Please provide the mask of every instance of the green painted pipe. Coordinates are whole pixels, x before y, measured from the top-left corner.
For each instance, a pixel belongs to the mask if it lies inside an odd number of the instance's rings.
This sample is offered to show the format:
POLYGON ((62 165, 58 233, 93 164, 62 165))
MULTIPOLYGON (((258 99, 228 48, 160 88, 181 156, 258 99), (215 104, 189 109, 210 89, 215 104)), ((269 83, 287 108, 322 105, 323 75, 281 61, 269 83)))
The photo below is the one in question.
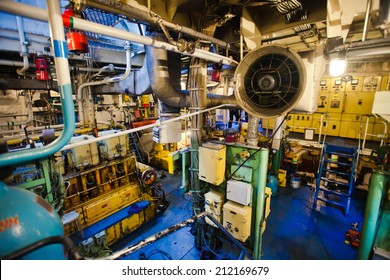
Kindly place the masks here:
POLYGON ((184 193, 187 191, 188 179, 188 171, 186 167, 187 157, 187 156, 189 153, 188 149, 185 150, 180 152, 182 156, 182 181, 181 192, 184 193))
POLYGON ((387 190, 389 181, 390 172, 378 171, 375 170, 372 174, 370 180, 369 189, 364 216, 364 220, 361 235, 361 240, 359 245, 358 256, 358 260, 365 260, 369 259, 375 239, 376 234, 378 225, 379 216, 381 212, 381 204, 383 197, 387 194, 387 190))
POLYGON ((265 195, 265 190, 267 177, 268 163, 269 149, 262 149, 260 152, 260 158, 258 179, 256 191, 256 196, 257 198, 256 203, 255 232, 254 255, 254 259, 257 260, 261 259, 262 231, 264 217, 265 195))
POLYGON ((272 158, 272 170, 276 177, 279 173, 281 157, 281 149, 277 150, 274 150, 274 154, 272 158))

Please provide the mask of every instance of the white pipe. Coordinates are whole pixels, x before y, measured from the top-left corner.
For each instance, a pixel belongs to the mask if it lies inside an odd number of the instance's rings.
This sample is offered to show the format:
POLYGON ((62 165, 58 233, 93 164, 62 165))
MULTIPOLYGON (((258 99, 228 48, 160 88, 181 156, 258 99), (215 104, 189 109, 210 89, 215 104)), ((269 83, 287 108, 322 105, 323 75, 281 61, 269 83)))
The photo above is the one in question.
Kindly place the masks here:
POLYGON ((18 16, 16 18, 18 30, 19 37, 21 49, 21 54, 23 58, 23 67, 19 69, 16 71, 18 75, 24 75, 26 71, 27 71, 29 67, 28 54, 27 42, 25 37, 25 33, 23 23, 22 17, 18 16))
MULTIPOLYGON (((0 65, 7 66, 13 66, 15 67, 19 66, 23 67, 24 66, 24 62, 19 61, 9 60, 0 59, 0 65)), ((88 72, 105 72, 105 69, 99 68, 78 67, 71 66, 70 65, 70 69, 79 71, 88 72)), ((120 70, 121 71, 125 70, 125 67, 121 67, 113 66, 113 68, 112 70, 110 69, 109 71, 120 70)), ((29 63, 29 67, 31 68, 35 68, 36 67, 35 64, 31 63, 29 63)), ((50 68, 55 69, 55 67, 53 66, 47 66, 50 68)), ((106 69, 111 67, 108 66, 104 66, 103 68, 107 67, 106 68, 106 69)), ((98 74, 94 74, 93 76, 94 76, 98 74)))
POLYGON ((273 131, 274 135, 272 141, 272 149, 276 150, 280 150, 282 137, 283 131, 284 129, 281 124, 283 122, 284 118, 283 116, 279 116, 274 119, 273 131))
POLYGON ((62 148, 61 151, 66 150, 85 145, 108 139, 116 137, 120 137, 120 136, 139 131, 163 125, 167 123, 173 122, 184 119, 196 115, 223 107, 227 105, 228 104, 221 104, 223 105, 216 106, 214 107, 183 115, 170 119, 161 122, 157 119, 156 123, 143 126, 123 131, 118 132, 114 134, 111 134, 79 142, 67 145, 62 148))
MULTIPOLYGON (((156 48, 160 48, 187 55, 200 58, 205 60, 235 66, 239 64, 230 57, 227 57, 204 50, 200 49, 196 49, 193 54, 180 52, 177 47, 169 43, 156 40, 152 38, 143 36, 111 27, 74 17, 72 17, 73 21, 73 25, 72 28, 84 31, 105 35, 110 37, 152 46, 156 48)), ((48 16, 46 10, 29 5, 24 4, 11 1, 0 1, 0 10, 13 14, 16 14, 42 21, 48 21, 48 16)))
POLYGON ((318 144, 321 144, 322 128, 323 118, 323 114, 321 114, 320 123, 319 129, 318 144))
POLYGON ((368 30, 368 26, 369 18, 371 10, 371 6, 372 0, 367 0, 367 4, 366 9, 365 19, 363 28, 362 41, 363 43, 366 39, 368 30))
MULTIPOLYGON (((14 130, 0 130, 0 134, 13 134, 17 133, 24 132, 24 129, 16 129, 14 130)), ((28 126, 27 131, 31 131, 42 130, 47 128, 47 126, 42 126, 38 127, 29 127, 28 126)), ((60 124, 56 125, 50 125, 50 128, 56 129, 61 128, 63 128, 64 125, 63 124, 60 124)), ((76 123, 75 126, 76 127, 80 127, 80 123, 76 123)))
POLYGON ((83 91, 85 87, 87 87, 118 82, 124 80, 128 78, 131 72, 131 52, 130 43, 126 42, 125 48, 126 52, 126 68, 125 73, 119 76, 109 78, 107 77, 101 81, 89 82, 81 84, 78 89, 77 99, 78 103, 79 117, 81 123, 85 122, 84 121, 83 110, 83 91))
POLYGON ((367 136, 368 130, 369 120, 369 116, 367 116, 365 131, 362 145, 362 150, 366 149, 365 148, 365 144, 367 136))

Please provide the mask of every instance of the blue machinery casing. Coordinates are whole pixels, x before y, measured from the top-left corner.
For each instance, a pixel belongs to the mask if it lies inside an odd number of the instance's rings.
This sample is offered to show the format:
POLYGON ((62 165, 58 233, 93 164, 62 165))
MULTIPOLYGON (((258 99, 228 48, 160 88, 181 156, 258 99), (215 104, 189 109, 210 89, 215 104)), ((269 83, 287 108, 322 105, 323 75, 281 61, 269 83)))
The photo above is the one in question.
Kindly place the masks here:
MULTIPOLYGON (((46 238, 64 235, 61 220, 53 208, 42 198, 29 191, 18 188, 9 187, 0 181, 0 259, 8 255, 27 246, 34 244, 41 240, 46 238)), ((62 244, 52 244, 34 251, 25 255, 23 258, 30 259, 66 259, 66 253, 62 244)))

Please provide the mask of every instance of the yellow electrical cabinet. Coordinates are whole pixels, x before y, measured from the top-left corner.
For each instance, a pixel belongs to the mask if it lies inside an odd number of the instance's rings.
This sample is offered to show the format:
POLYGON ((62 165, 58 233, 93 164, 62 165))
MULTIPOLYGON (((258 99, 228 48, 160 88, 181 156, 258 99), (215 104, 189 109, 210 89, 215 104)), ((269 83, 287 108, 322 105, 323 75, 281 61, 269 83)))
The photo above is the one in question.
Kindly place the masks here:
POLYGON ((375 92, 380 89, 382 78, 381 76, 365 76, 363 80, 363 92, 375 92))
POLYGON ((341 113, 331 113, 327 114, 313 114, 313 125, 312 125, 315 130, 315 134, 319 134, 324 135, 326 132, 326 135, 333 136, 338 136, 340 131, 341 113), (322 117, 322 124, 321 121, 321 115, 322 117))
POLYGON ((390 75, 386 75, 388 76, 383 76, 381 86, 381 91, 385 91, 390 90, 390 75))
POLYGON ((306 128, 308 128, 312 127, 312 115, 310 114, 295 114, 294 117, 294 132, 299 132, 303 133, 304 132, 306 128))
MULTIPOLYGON (((355 138, 355 139, 359 138, 363 139, 368 116, 363 116, 359 114, 352 114, 344 113, 341 117, 341 125, 339 137, 351 138, 355 138)), ((371 135, 373 128, 374 124, 374 120, 373 118, 369 118, 369 120, 367 129, 367 133, 371 135)), ((367 134, 367 140, 371 140, 371 136, 367 134)))
POLYGON ((343 111, 344 99, 344 91, 342 92, 331 92, 329 95, 329 101, 328 108, 328 112, 336 112, 340 113, 343 111))
POLYGON ((290 131, 294 131, 294 126, 295 126, 294 122, 295 118, 295 114, 289 114, 286 119, 286 126, 290 127, 290 131))
POLYGON ((238 241, 245 242, 250 235, 251 227, 252 208, 248 206, 244 206, 234 202, 229 201, 223 205, 223 225, 238 241))
POLYGON ((371 114, 372 108, 375 92, 366 91, 362 91, 360 92, 346 92, 346 99, 344 112, 346 113, 371 114))
POLYGON ((349 92, 352 91, 362 91, 363 87, 363 77, 353 77, 352 79, 346 82, 346 87, 345 91, 349 92))
POLYGON ((328 122, 327 135, 332 136, 339 136, 341 120, 341 113, 330 113, 329 116, 328 120, 325 122, 328 122))
POLYGON ((322 93, 326 93, 330 91, 330 87, 331 81, 330 79, 323 79, 320 81, 319 92, 322 93))
MULTIPOLYGON (((214 191, 210 191, 204 195, 205 199, 205 211, 211 214, 217 220, 222 224, 222 208, 224 201, 224 195, 221 193, 214 191)), ((216 226, 210 219, 206 217, 205 221, 209 224, 216 227, 216 226)))
POLYGON ((212 143, 203 143, 201 147, 199 147, 199 179, 206 182, 210 183, 214 185, 220 185, 224 181, 224 177, 226 165, 226 146, 224 145, 212 143))
POLYGON ((372 135, 373 133, 372 140, 379 141, 383 140, 382 139, 382 136, 385 134, 386 130, 388 135, 390 131, 390 125, 387 123, 385 128, 385 124, 381 122, 378 120, 376 120, 374 124, 373 130, 372 135))
POLYGON ((274 123, 274 119, 272 118, 266 118, 262 119, 262 128, 265 129, 273 129, 274 123))
POLYGON ((344 93, 346 84, 342 79, 338 77, 339 78, 332 78, 331 81, 330 92, 333 93, 344 93))
POLYGON ((327 92, 320 92, 318 95, 318 101, 317 108, 317 112, 327 112, 328 110, 329 97, 329 93, 327 92))

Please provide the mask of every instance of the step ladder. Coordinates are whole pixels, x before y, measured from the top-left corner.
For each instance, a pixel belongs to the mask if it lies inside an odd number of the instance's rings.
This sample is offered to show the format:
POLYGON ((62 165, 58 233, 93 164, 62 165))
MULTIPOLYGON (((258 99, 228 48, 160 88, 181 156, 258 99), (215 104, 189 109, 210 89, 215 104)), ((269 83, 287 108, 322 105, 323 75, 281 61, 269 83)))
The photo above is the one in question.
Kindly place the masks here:
POLYGON ((357 148, 350 148, 325 144, 322 152, 320 164, 317 176, 316 177, 316 186, 313 204, 313 208, 316 209, 318 200, 322 201, 329 204, 335 205, 343 209, 346 216, 348 214, 351 200, 351 196, 354 189, 356 181, 355 178, 355 170, 358 154, 357 148))
POLYGON ((137 142, 140 143, 141 143, 139 136, 137 132, 131 132, 133 133, 129 133, 130 147, 130 149, 134 152, 136 156, 137 162, 143 163, 142 157, 139 149, 138 146, 137 142))

